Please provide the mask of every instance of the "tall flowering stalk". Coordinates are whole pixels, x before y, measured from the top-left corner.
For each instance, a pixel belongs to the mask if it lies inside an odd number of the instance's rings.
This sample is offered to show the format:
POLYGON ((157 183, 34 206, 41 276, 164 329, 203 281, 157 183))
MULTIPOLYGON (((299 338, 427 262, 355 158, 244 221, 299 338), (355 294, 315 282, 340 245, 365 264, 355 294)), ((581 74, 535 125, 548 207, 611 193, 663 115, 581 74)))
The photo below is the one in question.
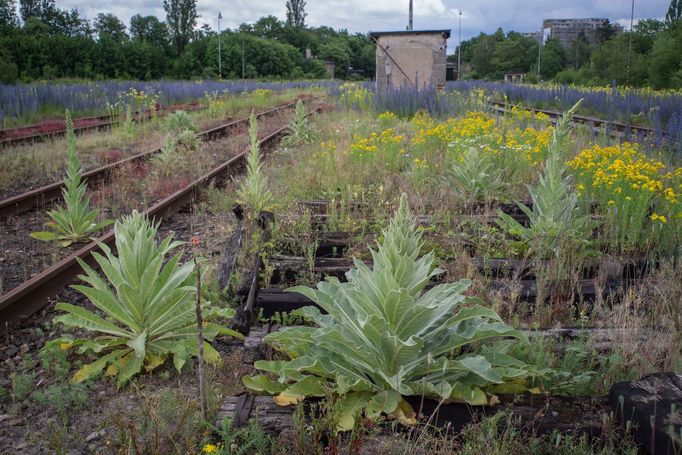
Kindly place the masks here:
POLYGON ((89 205, 90 198, 86 196, 87 184, 82 178, 82 167, 77 154, 73 123, 69 112, 67 109, 66 116, 67 136, 66 134, 68 162, 66 175, 62 192, 65 203, 65 207, 59 206, 47 213, 51 220, 46 225, 53 230, 37 232, 30 234, 33 238, 44 241, 58 241, 60 246, 66 247, 89 239, 92 234, 113 223, 110 219, 97 223, 96 221, 99 215, 98 210, 90 210, 89 205))
POLYGON ((238 197, 241 203, 245 204, 256 214, 268 209, 272 201, 272 195, 267 188, 267 178, 262 170, 262 165, 260 153, 260 142, 258 138, 257 121, 255 116, 252 111, 249 121, 250 125, 249 131, 250 135, 250 148, 247 157, 247 176, 238 191, 238 197))
POLYGON ((523 226, 506 213, 498 211, 500 226, 511 234, 519 238, 527 244, 531 253, 538 259, 555 259, 562 260, 569 255, 575 254, 580 251, 580 246, 584 246, 593 227, 589 215, 581 214, 577 195, 572 189, 571 178, 566 169, 567 148, 566 144, 570 130, 570 119, 580 103, 565 113, 558 123, 548 148, 548 154, 536 185, 529 185, 528 189, 532 200, 532 208, 517 202, 518 207, 529 217, 529 227, 523 226))

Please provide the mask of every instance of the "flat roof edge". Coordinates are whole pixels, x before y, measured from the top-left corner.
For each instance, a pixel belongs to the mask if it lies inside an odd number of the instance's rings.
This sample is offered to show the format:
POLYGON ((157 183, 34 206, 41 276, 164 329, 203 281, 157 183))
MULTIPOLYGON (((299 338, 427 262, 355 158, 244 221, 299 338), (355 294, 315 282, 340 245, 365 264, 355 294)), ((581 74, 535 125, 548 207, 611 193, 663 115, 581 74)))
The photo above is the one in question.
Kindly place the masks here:
POLYGON ((386 31, 374 32, 370 31, 368 36, 374 37, 390 35, 407 35, 430 34, 444 34, 446 38, 450 38, 451 34, 451 29, 443 29, 441 30, 415 30, 393 31, 386 31))

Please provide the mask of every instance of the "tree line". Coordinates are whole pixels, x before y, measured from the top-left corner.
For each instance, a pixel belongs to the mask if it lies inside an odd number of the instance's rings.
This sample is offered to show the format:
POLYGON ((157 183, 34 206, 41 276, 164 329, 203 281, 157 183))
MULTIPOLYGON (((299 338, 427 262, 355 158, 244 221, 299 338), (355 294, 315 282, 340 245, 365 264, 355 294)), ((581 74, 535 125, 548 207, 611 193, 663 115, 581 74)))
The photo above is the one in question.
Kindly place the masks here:
MULTIPOLYGON (((218 46, 218 33, 206 24, 197 29, 196 0, 162 0, 166 16, 165 22, 154 16, 133 15, 128 26, 113 14, 100 13, 91 21, 81 17, 77 9, 65 10, 57 7, 54 0, 19 0, 18 15, 15 0, 0 0, 0 82, 9 83, 42 79, 72 78, 103 79, 111 78, 148 80, 165 78, 186 79, 219 77, 218 46)), ((305 0, 288 0, 287 5, 287 18, 284 22, 273 16, 263 17, 253 24, 243 24, 237 28, 223 30, 220 35, 220 50, 223 78, 261 78, 268 79, 327 78, 325 61, 333 61, 336 67, 336 78, 371 78, 374 74, 375 47, 364 34, 352 34, 345 30, 336 31, 329 27, 308 27, 305 23, 305 0)))
MULTIPOLYGON (((607 85, 615 81, 618 85, 649 86, 657 89, 682 88, 682 0, 672 0, 665 21, 650 19, 640 20, 631 31, 620 32, 609 23, 597 30, 596 40, 590 40, 582 33, 566 48, 555 39, 549 38, 540 49, 538 41, 512 31, 505 34, 501 28, 492 34, 483 34, 461 43, 461 57, 463 68, 463 78, 500 80, 508 73, 525 73, 528 83, 537 80, 539 54, 539 79, 582 85, 607 85)), ((456 62, 457 56, 452 54, 448 60, 456 62)))

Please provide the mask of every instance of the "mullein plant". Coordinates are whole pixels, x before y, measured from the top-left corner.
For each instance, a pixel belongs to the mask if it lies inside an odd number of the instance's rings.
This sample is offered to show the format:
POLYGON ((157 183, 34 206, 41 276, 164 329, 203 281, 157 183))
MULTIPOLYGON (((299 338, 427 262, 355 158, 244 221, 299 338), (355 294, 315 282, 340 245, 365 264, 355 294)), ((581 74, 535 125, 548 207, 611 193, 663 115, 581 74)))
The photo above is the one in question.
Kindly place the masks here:
POLYGON ((457 401, 475 405, 493 405, 499 401, 495 393, 537 392, 532 386, 533 380, 546 373, 507 354, 508 349, 516 342, 526 342, 523 334, 504 323, 497 313, 465 294, 471 284, 469 280, 440 284, 427 291, 426 286, 443 271, 436 267, 433 253, 420 255, 424 242, 403 193, 397 213, 384 231, 377 250, 372 250, 373 268, 356 259, 344 282, 329 276, 315 288, 298 286, 288 290, 303 294, 317 304, 294 312, 314 324, 269 334, 263 340, 280 351, 286 360, 258 361, 253 366, 265 374, 242 377, 243 384, 253 391, 275 395, 275 402, 281 405, 291 405, 310 397, 334 396, 337 404, 338 430, 348 430, 354 427, 356 418, 362 414, 370 420, 386 415, 406 425, 417 424, 416 413, 405 397, 431 398, 443 402, 457 401))
POLYGON ((47 211, 50 219, 45 225, 52 230, 32 233, 31 237, 44 241, 57 241, 61 247, 67 247, 73 244, 89 240, 94 233, 114 222, 110 220, 96 222, 99 215, 99 210, 90 210, 89 206, 90 198, 86 196, 87 184, 82 178, 83 169, 77 154, 73 123, 68 109, 66 115, 67 134, 66 135, 68 164, 62 192, 65 205, 59 206, 54 210, 47 211))
POLYGON ((239 202, 249 208, 256 217, 261 212, 269 209, 272 203, 272 195, 267 188, 267 178, 262 170, 262 163, 260 153, 260 142, 258 138, 257 119, 252 111, 249 119, 250 125, 249 129, 250 139, 250 145, 249 152, 247 156, 247 177, 242 183, 237 192, 239 202))
MULTIPOLYGON (((85 274, 78 276, 85 284, 71 286, 87 298, 96 311, 68 303, 58 303, 55 308, 62 313, 54 319, 68 328, 76 328, 96 334, 95 338, 72 338, 69 334, 53 340, 46 345, 46 349, 56 346, 63 350, 71 350, 94 359, 91 363, 87 363, 74 373, 71 381, 77 383, 102 375, 116 377, 117 386, 121 387, 142 370, 149 372, 162 365, 170 358, 178 372, 193 357, 198 355, 197 326, 195 307, 198 279, 195 273, 197 261, 181 262, 182 252, 177 250, 184 242, 175 241, 171 235, 158 243, 156 239, 159 223, 153 223, 144 215, 134 211, 131 215, 124 217, 114 225, 116 254, 105 244, 100 245, 104 254, 94 252, 93 256, 103 274, 96 271, 82 260, 77 259, 85 274)), ((218 324, 214 320, 234 317, 234 311, 230 308, 223 309, 211 306, 209 302, 202 301, 203 313, 203 347, 205 358, 209 363, 217 364, 221 362, 220 354, 209 344, 220 334, 243 338, 239 334, 218 324)))
POLYGON ((290 132, 282 141, 283 145, 290 146, 310 143, 315 140, 315 134, 313 128, 309 125, 308 118, 303 101, 298 99, 295 109, 295 113, 293 121, 289 126, 290 132))
POLYGON ((505 195, 508 191, 509 187, 505 180, 502 169, 496 167, 490 156, 482 152, 476 147, 471 147, 461 161, 454 163, 447 175, 446 180, 456 191, 461 200, 469 202, 488 203, 495 201, 505 202, 505 195))
POLYGON ((570 124, 572 116, 580 105, 579 101, 558 121, 548 148, 548 153, 537 184, 527 186, 533 203, 531 208, 517 201, 518 207, 529 217, 529 226, 525 227, 508 215, 498 209, 498 225, 527 245, 530 255, 538 260, 555 259, 560 263, 570 255, 581 254, 589 244, 589 235, 595 227, 590 215, 581 212, 577 194, 574 190, 566 166, 567 150, 566 143, 571 130, 570 124))

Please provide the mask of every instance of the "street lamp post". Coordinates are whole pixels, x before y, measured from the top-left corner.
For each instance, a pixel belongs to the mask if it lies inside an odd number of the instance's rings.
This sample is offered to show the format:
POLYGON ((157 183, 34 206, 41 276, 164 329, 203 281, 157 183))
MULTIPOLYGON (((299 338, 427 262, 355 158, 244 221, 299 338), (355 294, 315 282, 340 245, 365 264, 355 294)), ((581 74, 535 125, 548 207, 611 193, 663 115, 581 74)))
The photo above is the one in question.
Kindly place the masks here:
POLYGON ((538 44, 538 50, 537 71, 537 75, 538 81, 540 80, 541 62, 541 53, 542 47, 544 44, 544 27, 542 27, 540 33, 540 38, 538 44))
POLYGON ((222 16, 220 12, 218 14, 218 52, 219 74, 219 78, 222 79, 222 68, 221 49, 221 32, 220 21, 222 18, 222 16))
POLYGON ((457 73, 457 80, 459 81, 461 78, 461 25, 462 11, 460 8, 459 13, 459 20, 458 41, 458 52, 457 73))
POLYGON ((241 33, 242 37, 242 80, 246 79, 245 78, 245 41, 244 32, 242 29, 241 33))
POLYGON ((635 5, 635 0, 632 0, 631 9, 630 31, 629 36, 628 54, 627 61, 627 67, 626 82, 629 86, 630 81, 631 59, 632 50, 633 36, 634 9, 635 5))

